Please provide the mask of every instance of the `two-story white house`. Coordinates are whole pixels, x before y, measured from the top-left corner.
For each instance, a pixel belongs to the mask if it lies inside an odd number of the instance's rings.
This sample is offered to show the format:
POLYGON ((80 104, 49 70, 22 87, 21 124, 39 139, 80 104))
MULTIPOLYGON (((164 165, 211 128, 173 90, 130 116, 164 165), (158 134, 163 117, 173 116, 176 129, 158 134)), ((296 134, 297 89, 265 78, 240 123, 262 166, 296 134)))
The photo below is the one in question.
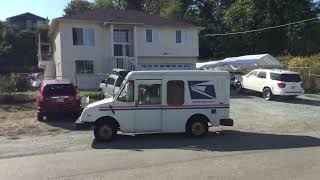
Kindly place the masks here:
POLYGON ((85 80, 81 79, 82 83, 77 85, 81 88, 96 88, 101 78, 94 75, 110 73, 112 69, 117 68, 133 70, 159 70, 194 69, 199 54, 198 35, 201 28, 197 26, 187 23, 144 13, 139 11, 131 10, 110 10, 94 10, 75 15, 61 17, 53 20, 50 26, 49 32, 50 42, 50 48, 42 48, 49 44, 42 43, 40 35, 39 42, 40 43, 39 50, 39 67, 44 69, 44 76, 49 78, 70 79, 75 80, 74 77, 92 77, 85 80))

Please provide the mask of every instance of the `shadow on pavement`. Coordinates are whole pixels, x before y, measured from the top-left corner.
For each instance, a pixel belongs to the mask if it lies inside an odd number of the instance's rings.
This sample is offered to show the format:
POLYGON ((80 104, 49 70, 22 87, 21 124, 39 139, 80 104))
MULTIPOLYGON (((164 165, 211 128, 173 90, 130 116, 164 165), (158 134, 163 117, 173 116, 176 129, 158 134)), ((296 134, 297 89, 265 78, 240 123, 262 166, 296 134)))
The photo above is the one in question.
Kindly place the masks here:
POLYGON ((62 116, 51 116, 48 120, 44 120, 43 123, 45 123, 49 125, 50 126, 64 129, 68 130, 77 131, 86 131, 91 130, 90 128, 86 128, 78 129, 75 128, 75 122, 77 119, 77 117, 75 117, 64 115, 65 116, 60 115, 62 116))
POLYGON ((273 100, 277 102, 287 103, 294 104, 309 105, 316 106, 320 106, 320 101, 309 99, 304 99, 297 97, 299 98, 289 99, 285 97, 277 97, 273 100))
POLYGON ((189 138, 182 134, 160 134, 138 135, 119 135, 111 142, 107 143, 94 140, 92 144, 92 148, 99 149, 119 149, 141 151, 145 149, 182 149, 198 151, 238 151, 255 150, 278 149, 300 148, 307 147, 316 147, 320 146, 320 139, 315 137, 294 135, 284 135, 268 134, 245 132, 239 131, 226 130, 215 133, 210 131, 206 137, 200 138, 189 138))

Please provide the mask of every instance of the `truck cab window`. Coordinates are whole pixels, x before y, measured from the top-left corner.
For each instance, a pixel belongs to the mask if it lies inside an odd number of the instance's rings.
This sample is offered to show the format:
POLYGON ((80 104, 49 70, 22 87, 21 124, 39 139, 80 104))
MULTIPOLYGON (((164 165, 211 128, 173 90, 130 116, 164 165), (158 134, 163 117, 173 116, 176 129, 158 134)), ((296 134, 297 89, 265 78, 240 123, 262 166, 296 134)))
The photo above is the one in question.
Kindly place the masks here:
POLYGON ((138 104, 141 105, 159 104, 161 104, 161 97, 160 84, 140 84, 138 87, 138 104))
POLYGON ((118 100, 124 102, 133 102, 134 100, 134 82, 132 81, 128 81, 125 85, 121 93, 117 99, 118 100))
POLYGON ((167 84, 167 104, 173 106, 179 106, 184 104, 184 82, 180 80, 178 81, 168 81, 167 84))

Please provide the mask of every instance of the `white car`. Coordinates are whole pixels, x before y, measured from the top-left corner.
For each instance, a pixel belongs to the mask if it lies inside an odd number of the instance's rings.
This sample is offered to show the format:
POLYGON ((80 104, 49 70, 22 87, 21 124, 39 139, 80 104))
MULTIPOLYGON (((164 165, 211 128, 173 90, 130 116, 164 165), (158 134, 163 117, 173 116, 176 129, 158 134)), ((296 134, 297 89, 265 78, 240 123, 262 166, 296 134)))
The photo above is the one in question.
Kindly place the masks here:
POLYGON ((236 89, 239 93, 243 89, 251 90, 262 93, 263 98, 266 100, 271 100, 274 95, 294 97, 304 94, 303 83, 299 73, 295 72, 277 69, 256 69, 241 77, 236 79, 236 89))
POLYGON ((100 89, 104 97, 107 98, 113 97, 116 93, 117 94, 121 84, 126 76, 130 71, 121 69, 114 69, 112 73, 112 74, 109 75, 107 79, 102 80, 99 86, 100 89))

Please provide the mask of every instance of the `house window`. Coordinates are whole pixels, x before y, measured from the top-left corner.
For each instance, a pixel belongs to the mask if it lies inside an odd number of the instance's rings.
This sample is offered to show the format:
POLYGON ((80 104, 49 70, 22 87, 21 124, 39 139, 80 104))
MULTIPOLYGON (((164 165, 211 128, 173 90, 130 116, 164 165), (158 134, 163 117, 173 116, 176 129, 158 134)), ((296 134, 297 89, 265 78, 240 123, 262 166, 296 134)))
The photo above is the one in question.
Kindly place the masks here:
POLYGON ((146 29, 146 42, 159 42, 160 40, 160 35, 159 31, 157 31, 150 29, 146 29))
POLYGON ((167 104, 173 106, 180 106, 184 104, 184 82, 180 80, 175 80, 173 81, 168 81, 167 84, 167 104))
POLYGON ((113 32, 113 40, 114 42, 123 43, 127 43, 129 40, 128 33, 129 35, 128 30, 124 30, 116 29, 113 32))
POLYGON ((73 34, 73 45, 81 45, 90 46, 94 46, 94 29, 90 28, 72 28, 73 34))
POLYGON ((146 42, 152 42, 152 38, 153 40, 152 35, 152 29, 146 29, 146 42))
POLYGON ((176 33, 176 43, 185 43, 187 40, 187 32, 185 31, 177 30, 176 33))
POLYGON ((130 47, 129 45, 121 44, 114 44, 114 56, 130 56, 131 52, 130 54, 130 47))
POLYGON ((94 73, 93 62, 92 60, 77 60, 75 61, 76 69, 76 74, 92 74, 94 73))

